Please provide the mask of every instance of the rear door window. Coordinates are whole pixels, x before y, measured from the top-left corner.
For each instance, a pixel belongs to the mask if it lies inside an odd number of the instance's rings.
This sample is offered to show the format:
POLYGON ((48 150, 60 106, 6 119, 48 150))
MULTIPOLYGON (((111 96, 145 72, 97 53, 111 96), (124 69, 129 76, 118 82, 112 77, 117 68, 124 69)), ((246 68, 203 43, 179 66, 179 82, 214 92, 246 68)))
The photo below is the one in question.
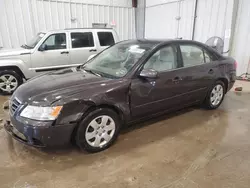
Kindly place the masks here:
POLYGON ((112 32, 97 32, 97 33, 99 40, 101 46, 109 46, 114 44, 115 43, 114 39, 113 34, 112 32))
POLYGON ((73 32, 75 33, 71 33, 71 38, 72 48, 79 48, 90 47, 94 47, 94 41, 92 32, 73 32))
POLYGON ((204 63, 205 60, 203 51, 200 47, 193 45, 188 45, 184 44, 186 45, 180 45, 181 52, 183 61, 183 67, 187 67, 199 65, 204 63))

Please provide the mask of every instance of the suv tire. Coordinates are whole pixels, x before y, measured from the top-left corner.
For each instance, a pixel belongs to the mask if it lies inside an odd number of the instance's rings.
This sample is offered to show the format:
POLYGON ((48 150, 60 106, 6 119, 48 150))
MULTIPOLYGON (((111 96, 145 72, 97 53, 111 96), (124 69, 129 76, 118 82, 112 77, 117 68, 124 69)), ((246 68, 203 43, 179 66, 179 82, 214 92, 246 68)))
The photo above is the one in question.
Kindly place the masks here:
POLYGON ((11 94, 23 83, 23 79, 22 78, 16 71, 12 70, 0 70, 0 90, 5 94, 11 94))

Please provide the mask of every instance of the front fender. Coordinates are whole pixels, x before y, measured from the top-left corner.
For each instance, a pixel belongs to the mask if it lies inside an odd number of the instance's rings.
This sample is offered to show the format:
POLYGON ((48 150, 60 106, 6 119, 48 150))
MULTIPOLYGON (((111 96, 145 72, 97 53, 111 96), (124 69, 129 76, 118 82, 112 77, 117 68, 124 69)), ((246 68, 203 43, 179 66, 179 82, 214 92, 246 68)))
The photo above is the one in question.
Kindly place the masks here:
POLYGON ((67 97, 65 97, 54 102, 54 105, 59 105, 63 104, 63 108, 62 113, 58 119, 57 123, 63 124, 64 123, 73 121, 77 121, 87 112, 91 109, 101 106, 109 107, 114 109, 119 112, 119 115, 121 115, 124 122, 127 122, 130 118, 131 114, 130 109, 130 95, 129 90, 130 84, 130 80, 123 80, 111 85, 109 84, 102 87, 106 87, 101 90, 97 91, 89 90, 85 90, 81 92, 76 93, 67 97))

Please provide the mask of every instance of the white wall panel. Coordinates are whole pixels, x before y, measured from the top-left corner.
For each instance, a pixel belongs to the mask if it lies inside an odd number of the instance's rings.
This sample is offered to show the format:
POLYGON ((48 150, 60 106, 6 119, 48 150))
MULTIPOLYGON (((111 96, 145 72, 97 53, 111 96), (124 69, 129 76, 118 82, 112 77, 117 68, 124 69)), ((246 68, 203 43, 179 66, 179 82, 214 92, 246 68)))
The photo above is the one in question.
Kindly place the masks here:
POLYGON ((179 13, 180 19, 178 28, 177 32, 178 34, 178 38, 189 39, 191 40, 192 38, 193 22, 194 18, 195 0, 185 0, 180 2, 180 8, 179 13))
POLYGON ((194 12, 195 0, 171 0, 165 1, 161 0, 153 1, 147 0, 146 14, 145 23, 145 38, 175 38, 192 39, 192 31, 194 12))
POLYGON ((157 6, 157 5, 166 4, 172 3, 180 0, 146 0, 146 7, 157 6))
POLYGON ((197 12, 196 24, 195 33, 195 40, 206 42, 207 39, 213 36, 218 36, 224 39, 225 33, 226 30, 231 28, 231 22, 233 9, 232 8, 232 4, 233 0, 200 0, 198 1, 197 12))
POLYGON ((248 64, 250 63, 250 45, 249 47, 250 41, 250 20, 249 22, 250 14, 250 1, 248 0, 241 0, 238 7, 238 13, 236 23, 235 33, 234 35, 233 46, 231 54, 237 61, 238 63, 237 74, 240 75, 247 72, 250 73, 250 65, 247 71, 248 64))
POLYGON ((17 47, 25 43, 38 32, 46 30, 70 28, 85 27, 92 27, 92 23, 105 23, 110 24, 113 20, 115 23, 114 29, 117 30, 121 40, 130 39, 135 37, 135 9, 132 8, 131 1, 123 0, 74 0, 63 0, 0 0, 0 15, 1 13, 0 22, 0 45, 6 48, 17 47))
POLYGON ((169 4, 164 4, 156 6, 150 7, 146 7, 145 24, 145 38, 156 38, 160 39, 177 37, 176 34, 178 24, 176 18, 178 10, 178 3, 171 3, 169 4))

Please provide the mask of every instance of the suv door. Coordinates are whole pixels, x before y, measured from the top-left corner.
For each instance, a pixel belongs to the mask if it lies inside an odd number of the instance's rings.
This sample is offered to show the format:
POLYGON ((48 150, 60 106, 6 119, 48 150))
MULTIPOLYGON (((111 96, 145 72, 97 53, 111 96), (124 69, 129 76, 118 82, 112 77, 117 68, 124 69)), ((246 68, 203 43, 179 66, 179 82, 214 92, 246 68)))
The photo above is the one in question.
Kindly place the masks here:
POLYGON ((95 40, 94 39, 93 32, 89 31, 85 31, 81 32, 71 32, 70 35, 71 46, 70 53, 71 64, 76 65, 82 64, 87 61, 87 60, 90 55, 98 53, 98 52, 95 40))
POLYGON ((146 61, 141 70, 146 69, 155 69, 158 73, 158 78, 154 79, 145 78, 138 76, 132 79, 131 86, 131 106, 132 116, 135 118, 139 118, 142 116, 149 115, 171 109, 178 108, 185 105, 181 103, 185 93, 185 87, 183 84, 182 79, 179 75, 182 70, 178 68, 180 67, 180 57, 177 52, 177 49, 175 45, 168 46, 162 47, 158 50, 146 61))
POLYGON ((37 72, 48 71, 50 70, 62 68, 70 64, 69 52, 68 48, 67 37, 66 33, 55 33, 57 34, 52 34, 48 36, 40 46, 37 51, 34 52, 31 56, 32 67, 31 69, 36 71, 37 72), (42 45, 45 48, 41 49, 42 45))

